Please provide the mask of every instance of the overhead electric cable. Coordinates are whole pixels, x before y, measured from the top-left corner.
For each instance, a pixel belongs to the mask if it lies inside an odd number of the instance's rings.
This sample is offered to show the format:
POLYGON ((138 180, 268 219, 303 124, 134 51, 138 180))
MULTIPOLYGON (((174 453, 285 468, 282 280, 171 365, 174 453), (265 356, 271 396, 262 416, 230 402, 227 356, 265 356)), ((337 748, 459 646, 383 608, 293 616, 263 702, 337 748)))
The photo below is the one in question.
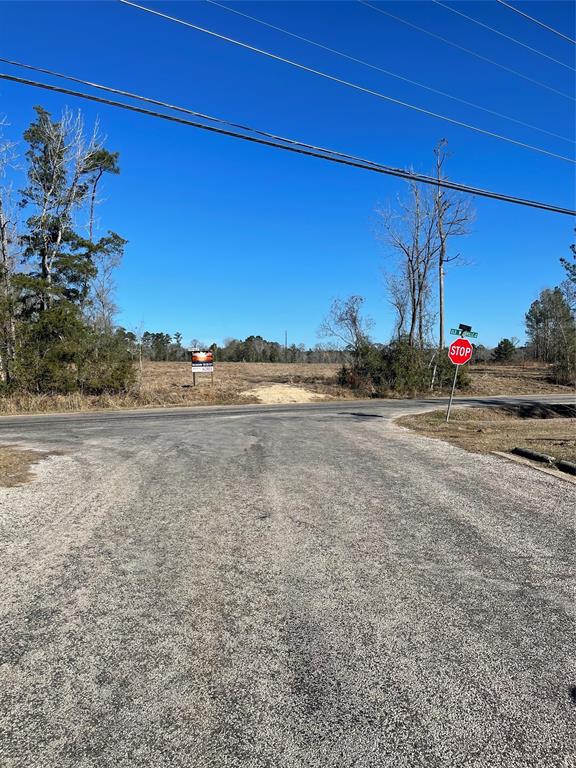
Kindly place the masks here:
MULTIPOLYGON (((293 144, 313 150, 332 154, 367 164, 379 165, 363 158, 314 145, 304 143, 221 118, 216 117, 180 106, 165 102, 156 99, 120 89, 81 79, 74 76, 56 72, 51 70, 2 58, 0 61, 22 68, 44 73, 51 76, 78 83, 113 94, 120 95, 146 103, 151 104, 206 120, 253 133, 270 139, 293 144)), ((74 95, 82 95, 74 91, 62 91, 74 95)), ((23 81, 27 84, 34 81, 23 81)))
POLYGON ((121 3, 183 25, 251 51, 282 62, 294 67, 367 94, 375 96, 384 100, 445 121, 506 142, 572 163, 576 163, 574 159, 520 141, 473 125, 394 98, 379 92, 337 77, 235 39, 183 20, 127 0, 119 0, 121 3))
MULTIPOLYGON (((257 130, 244 125, 211 116, 191 109, 165 102, 156 99, 120 89, 85 80, 74 76, 0 57, 0 62, 12 65, 21 68, 45 74, 61 79, 85 85, 96 89, 137 100, 214 122, 221 122, 233 127, 254 132, 270 138, 282 139, 283 138, 270 133, 257 130)), ((315 149, 322 149, 316 146, 315 149)))
MULTIPOLYGON (((365 170, 409 180, 491 199, 567 215, 576 216, 576 210, 564 208, 559 206, 504 194, 460 183, 399 169, 330 150, 315 149, 311 146, 292 139, 266 139, 261 136, 251 136, 221 127, 198 122, 98 96, 11 75, 0 73, 0 79, 49 91, 60 93, 184 125, 262 145, 365 170)), ((228 122, 217 118, 209 118, 224 123, 228 122)))
POLYGON ((529 82, 570 100, 576 101, 576 99, 573 95, 567 94, 542 82, 528 76, 512 68, 502 64, 450 40, 429 30, 419 26, 407 20, 379 7, 374 5, 366 0, 356 0, 361 4, 412 28, 417 30, 446 44, 519 77, 529 82))
POLYGON ((424 89, 434 93, 514 123, 568 142, 574 143, 573 139, 560 135, 505 114, 499 112, 419 82, 393 72, 323 44, 302 36, 253 16, 213 0, 204 0, 208 3, 272 29, 341 57, 392 77, 424 89))
POLYGON ((510 4, 504 0, 495 0, 500 4, 508 8, 512 11, 524 17, 543 28, 566 40, 571 43, 576 45, 576 40, 568 36, 538 19, 529 15, 521 10, 510 4))
POLYGON ((511 36, 504 33, 499 30, 452 7, 447 5, 439 0, 431 0, 437 5, 474 23, 484 28, 489 30, 498 35, 528 50, 572 71, 576 71, 575 68, 558 60, 539 50, 534 48, 511 36))
POLYGON ((184 107, 113 87, 89 81, 70 75, 57 72, 52 70, 7 59, 0 57, 0 61, 17 67, 39 72, 68 81, 82 84, 105 92, 123 96, 146 103, 151 104, 213 122, 224 124, 228 126, 251 132, 269 138, 289 143, 293 143, 317 151, 326 152, 362 162, 367 164, 373 162, 363 158, 339 152, 322 147, 299 142, 268 132, 259 130, 246 125, 219 118, 184 107))

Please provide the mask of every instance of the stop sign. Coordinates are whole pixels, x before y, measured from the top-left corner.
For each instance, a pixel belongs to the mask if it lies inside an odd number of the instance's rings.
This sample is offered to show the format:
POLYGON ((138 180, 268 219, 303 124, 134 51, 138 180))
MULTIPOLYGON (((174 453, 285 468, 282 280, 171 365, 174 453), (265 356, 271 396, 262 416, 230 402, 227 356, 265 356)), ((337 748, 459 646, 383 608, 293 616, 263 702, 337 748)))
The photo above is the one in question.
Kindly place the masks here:
POLYGON ((471 358, 473 350, 472 344, 466 338, 458 338, 450 344, 448 351, 448 355, 452 363, 456 365, 462 365, 468 362, 471 358))

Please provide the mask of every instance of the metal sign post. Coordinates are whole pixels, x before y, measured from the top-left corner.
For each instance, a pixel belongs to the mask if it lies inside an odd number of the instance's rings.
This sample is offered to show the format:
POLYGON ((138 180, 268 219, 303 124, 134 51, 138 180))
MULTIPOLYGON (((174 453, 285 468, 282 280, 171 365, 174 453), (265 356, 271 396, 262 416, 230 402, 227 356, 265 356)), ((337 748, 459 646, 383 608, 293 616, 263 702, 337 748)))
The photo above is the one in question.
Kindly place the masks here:
POLYGON ((457 378, 458 371, 458 367, 459 366, 455 365, 455 370, 452 388, 446 416, 446 422, 449 421, 452 404, 457 378))
POLYGON ((455 370, 452 388, 446 416, 446 422, 449 421, 456 383, 457 381, 458 367, 467 363, 471 358, 473 350, 472 344, 462 336, 472 333, 470 326, 460 326, 460 332, 461 336, 450 344, 448 350, 448 357, 455 366, 455 370))

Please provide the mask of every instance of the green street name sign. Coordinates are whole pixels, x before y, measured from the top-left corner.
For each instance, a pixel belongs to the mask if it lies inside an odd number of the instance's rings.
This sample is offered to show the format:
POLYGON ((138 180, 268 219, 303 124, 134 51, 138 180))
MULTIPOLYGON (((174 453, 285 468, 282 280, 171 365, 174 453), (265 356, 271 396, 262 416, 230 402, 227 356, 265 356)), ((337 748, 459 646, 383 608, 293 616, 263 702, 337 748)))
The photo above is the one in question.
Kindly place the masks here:
POLYGON ((453 335, 467 337, 471 338, 475 338, 479 337, 477 332, 467 331, 462 331, 458 329, 450 329, 450 334, 453 335))

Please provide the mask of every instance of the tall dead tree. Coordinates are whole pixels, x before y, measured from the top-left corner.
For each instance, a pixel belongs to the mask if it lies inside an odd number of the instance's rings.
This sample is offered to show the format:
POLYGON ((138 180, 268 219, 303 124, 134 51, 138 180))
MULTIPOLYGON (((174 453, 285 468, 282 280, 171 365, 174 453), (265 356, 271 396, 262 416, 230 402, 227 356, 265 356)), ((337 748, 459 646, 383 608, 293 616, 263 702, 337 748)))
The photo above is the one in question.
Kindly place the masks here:
MULTIPOLYGON (((438 273, 438 343, 439 349, 443 349, 445 345, 445 274, 446 264, 455 261, 459 258, 459 254, 448 255, 448 241, 453 237, 468 234, 473 215, 470 200, 462 195, 450 193, 438 183, 435 196, 435 214, 438 245, 437 267, 438 273)), ((447 139, 442 139, 434 148, 436 177, 439 182, 444 178, 444 166, 447 156, 447 139)))
POLYGON ((96 328, 103 332, 112 332, 113 320, 118 309, 115 302, 115 294, 116 286, 114 278, 114 272, 121 263, 125 246, 128 242, 113 232, 108 232, 108 235, 99 239, 97 246, 92 249, 92 258, 96 271, 88 298, 89 304, 86 314, 96 328))
POLYGON ((440 247, 437 230, 435 197, 429 190, 411 181, 410 186, 410 194, 407 200, 399 200, 397 210, 380 211, 387 246, 397 255, 396 269, 388 275, 387 282, 390 299, 397 312, 396 333, 399 338, 405 336, 410 346, 424 346, 430 311, 431 284, 433 269, 440 247))
POLYGON ((13 278, 16 262, 18 243, 16 229, 16 218, 13 207, 10 203, 10 189, 3 184, 5 168, 9 163, 12 156, 13 145, 8 142, 0 142, 0 378, 7 385, 11 384, 13 364, 16 350, 16 335, 15 300, 13 278))
POLYGON ((14 261, 11 246, 13 240, 11 232, 12 224, 5 211, 5 201, 0 189, 0 336, 0 375, 5 384, 11 384, 12 365, 15 353, 15 331, 14 298, 12 279, 14 268, 14 261))

